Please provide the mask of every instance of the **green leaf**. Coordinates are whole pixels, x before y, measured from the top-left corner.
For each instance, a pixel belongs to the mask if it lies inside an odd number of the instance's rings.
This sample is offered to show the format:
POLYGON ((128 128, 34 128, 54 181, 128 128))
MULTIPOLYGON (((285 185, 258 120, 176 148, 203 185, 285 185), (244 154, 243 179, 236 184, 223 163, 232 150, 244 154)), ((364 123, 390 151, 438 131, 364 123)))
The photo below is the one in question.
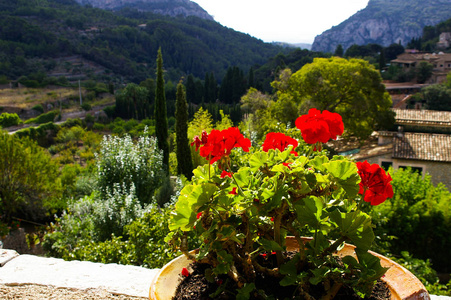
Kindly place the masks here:
POLYGON ((265 239, 264 238, 260 238, 258 241, 266 251, 283 251, 283 248, 279 244, 274 241, 265 239))
POLYGON ((379 258, 373 255, 369 252, 356 248, 355 252, 356 252, 362 274, 362 278, 369 281, 373 281, 379 279, 385 274, 388 269, 381 266, 379 258))
POLYGON ((226 250, 222 250, 217 252, 217 257, 219 264, 215 267, 214 271, 216 275, 223 274, 227 274, 231 267, 233 263, 233 256, 225 251, 226 250))
POLYGON ((237 300, 246 300, 250 298, 250 293, 255 290, 255 284, 253 283, 245 283, 243 288, 237 290, 238 292, 237 296, 236 297, 237 300))
POLYGON ((344 181, 358 173, 357 172, 357 168, 355 163, 348 161, 332 161, 329 163, 325 163, 324 166, 336 179, 342 180, 344 181))
POLYGON ((324 164, 330 161, 329 160, 326 156, 316 156, 314 159, 310 160, 309 165, 313 167, 318 170, 323 171, 325 170, 324 164))
POLYGON ((348 161, 342 160, 337 161, 332 161, 324 165, 327 170, 333 177, 334 181, 338 183, 343 189, 347 194, 349 198, 354 198, 357 194, 359 190, 359 186, 360 178, 357 172, 358 171, 355 163, 348 161))
POLYGON ((341 232, 342 235, 350 238, 354 245, 364 251, 367 251, 370 247, 375 237, 372 229, 371 218, 366 214, 362 212, 358 211, 349 212, 347 213, 341 212, 337 209, 330 213, 330 217, 333 222, 336 223, 341 232))
POLYGON ((265 165, 265 164, 268 160, 268 154, 265 152, 256 152, 251 156, 249 161, 249 165, 252 171, 253 172, 257 171, 260 168, 265 165))
POLYGON ((233 174, 233 176, 241 188, 247 187, 251 181, 252 177, 253 177, 249 168, 241 168, 238 172, 233 174))
POLYGON ((299 222, 304 225, 308 225, 314 228, 318 228, 322 220, 323 208, 323 203, 319 198, 312 196, 309 197, 305 198, 294 206, 297 216, 299 222))
POLYGON ((311 271, 314 276, 309 279, 309 282, 314 285, 316 285, 323 281, 326 276, 330 271, 330 268, 323 266, 322 268, 316 269, 311 270, 311 271))
POLYGON ((208 202, 213 195, 217 190, 216 185, 209 183, 205 183, 198 185, 188 185, 183 188, 180 195, 176 205, 175 210, 171 215, 169 225, 169 229, 172 231, 178 229, 185 231, 191 231, 194 223, 196 219, 197 210, 203 205, 208 202))

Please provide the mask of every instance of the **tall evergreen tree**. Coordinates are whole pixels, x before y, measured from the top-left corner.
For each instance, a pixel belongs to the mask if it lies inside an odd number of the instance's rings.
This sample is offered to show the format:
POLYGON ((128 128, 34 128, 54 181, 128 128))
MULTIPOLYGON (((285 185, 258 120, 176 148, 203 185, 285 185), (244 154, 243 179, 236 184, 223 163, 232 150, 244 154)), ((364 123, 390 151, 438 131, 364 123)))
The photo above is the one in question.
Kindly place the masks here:
POLYGON ((248 88, 254 87, 254 70, 252 66, 249 71, 248 82, 248 88))
POLYGON ((183 174, 186 178, 190 180, 192 176, 193 165, 191 156, 191 152, 187 133, 188 129, 188 108, 186 100, 185 91, 182 82, 177 85, 176 104, 176 125, 175 123, 176 131, 176 140, 177 174, 183 174))
POLYGON ((189 76, 188 74, 186 85, 186 96, 187 102, 192 103, 198 104, 200 103, 200 99, 197 98, 196 91, 196 86, 195 82, 194 77, 191 73, 189 76))
POLYGON ((167 110, 166 105, 165 88, 165 84, 163 74, 163 60, 161 50, 161 46, 158 51, 157 60, 156 81, 155 104, 155 131, 158 142, 158 146, 163 152, 163 162, 166 173, 169 173, 169 154, 168 133, 167 110))
POLYGON ((343 47, 340 43, 336 48, 334 55, 339 57, 343 57, 344 51, 343 47))

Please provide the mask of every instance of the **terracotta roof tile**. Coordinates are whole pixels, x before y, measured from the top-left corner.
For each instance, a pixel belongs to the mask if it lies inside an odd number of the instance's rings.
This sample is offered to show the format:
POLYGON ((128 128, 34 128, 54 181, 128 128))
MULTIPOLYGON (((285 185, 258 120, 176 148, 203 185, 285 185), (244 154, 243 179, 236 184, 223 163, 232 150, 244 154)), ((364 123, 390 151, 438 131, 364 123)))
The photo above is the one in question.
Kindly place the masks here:
POLYGON ((440 111, 424 110, 402 109, 392 109, 396 114, 395 118, 398 125, 424 125, 447 126, 451 126, 451 111, 440 111))
POLYGON ((441 134, 411 133, 404 133, 403 137, 395 136, 394 138, 393 153, 393 158, 411 159, 433 161, 438 161, 451 162, 451 135, 441 134))

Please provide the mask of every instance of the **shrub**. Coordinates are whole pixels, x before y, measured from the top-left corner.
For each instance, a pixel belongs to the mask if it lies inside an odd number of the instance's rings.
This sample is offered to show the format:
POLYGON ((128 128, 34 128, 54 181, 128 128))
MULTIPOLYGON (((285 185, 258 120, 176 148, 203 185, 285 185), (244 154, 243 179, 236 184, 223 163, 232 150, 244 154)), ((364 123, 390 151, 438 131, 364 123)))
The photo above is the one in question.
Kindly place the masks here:
POLYGON ((111 190, 108 190, 106 195, 103 195, 101 199, 97 199, 94 203, 93 217, 93 221, 95 229, 92 236, 98 241, 104 241, 111 237, 111 235, 120 236, 123 232, 124 226, 130 224, 132 220, 142 217, 144 211, 135 194, 135 188, 132 182, 131 186, 121 185, 116 183, 111 190))
POLYGON ((161 151, 157 147, 157 143, 154 137, 143 136, 139 138, 135 145, 129 135, 125 135, 124 137, 106 136, 101 144, 101 148, 97 156, 97 175, 98 189, 104 196, 112 193, 113 189, 117 184, 125 189, 129 189, 134 186, 137 198, 141 204, 147 204, 152 202, 154 191, 161 185, 163 176, 162 157, 161 151))
POLYGON ((53 231, 45 236, 43 244, 49 255, 63 258, 67 260, 83 260, 107 263, 131 264, 151 268, 159 268, 180 254, 171 250, 163 240, 169 232, 168 224, 170 209, 153 207, 151 210, 124 227, 123 235, 119 236, 112 235, 110 239, 98 242, 92 239, 90 235, 94 229, 94 223, 90 215, 94 210, 94 202, 91 197, 85 197, 70 206, 70 213, 63 216, 60 220, 59 226, 55 226, 53 231))
POLYGON ((58 110, 54 110, 40 115, 38 117, 29 119, 25 121, 25 124, 29 124, 34 123, 41 124, 45 123, 52 122, 56 119, 55 118, 59 113, 59 111, 58 110))
POLYGON ((422 175, 409 169, 390 170, 393 180, 394 197, 387 200, 385 205, 376 207, 371 213, 377 229, 376 234, 380 239, 380 244, 385 244, 389 251, 395 255, 399 255, 407 249, 415 258, 429 259, 436 270, 443 272, 451 272, 451 267, 449 260, 449 250, 451 246, 451 195, 444 185, 440 184, 436 186, 432 184, 430 176, 426 174, 423 179, 422 175))
POLYGON ((90 104, 88 103, 83 103, 81 106, 82 109, 86 111, 90 111, 92 108, 90 104))
POLYGON ((43 104, 40 104, 33 106, 32 109, 33 110, 40 112, 41 114, 44 113, 44 109, 42 105, 43 104))
POLYGON ((105 129, 105 125, 104 124, 95 122, 92 129, 95 130, 99 131, 103 131, 105 129))
POLYGON ((109 106, 103 109, 103 110, 110 119, 112 119, 114 117, 116 108, 115 108, 114 104, 113 106, 109 106))
POLYGON ((0 116, 0 129, 1 127, 5 128, 18 125, 22 123, 21 119, 19 117, 16 113, 2 113, 0 116))
POLYGON ((42 124, 37 127, 32 127, 21 129, 14 134, 21 138, 28 137, 32 139, 38 143, 42 147, 48 147, 52 143, 53 139, 57 134, 60 128, 60 127, 52 122, 42 124))

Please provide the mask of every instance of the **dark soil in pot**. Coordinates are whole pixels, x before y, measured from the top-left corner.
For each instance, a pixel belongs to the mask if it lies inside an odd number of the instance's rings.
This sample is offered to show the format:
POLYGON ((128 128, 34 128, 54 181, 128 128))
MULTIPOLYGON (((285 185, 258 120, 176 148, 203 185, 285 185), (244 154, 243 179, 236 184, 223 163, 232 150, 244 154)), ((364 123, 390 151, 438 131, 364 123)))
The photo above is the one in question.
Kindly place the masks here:
MULTIPOLYGON (((215 299, 235 299, 235 295, 229 292, 237 289, 227 276, 222 277, 218 277, 212 282, 207 281, 204 275, 205 270, 210 266, 203 264, 192 263, 189 268, 191 271, 188 277, 183 277, 177 289, 174 300, 193 300, 212 299, 213 294, 215 299), (217 293, 219 289, 221 292, 217 293)), ((258 276, 256 282, 257 289, 264 289, 267 295, 277 295, 277 299, 303 299, 305 298, 293 297, 294 292, 294 287, 281 287, 272 277, 270 281, 258 276)), ((383 281, 379 280, 373 289, 372 293, 369 297, 363 298, 366 300, 389 300, 391 296, 388 286, 383 281)), ((336 300, 363 300, 349 287, 343 286, 334 298, 336 300)), ((322 285, 313 286, 316 290, 308 291, 315 299, 319 299, 323 291, 322 285)), ((250 299, 268 299, 263 295, 253 295, 250 299)))

